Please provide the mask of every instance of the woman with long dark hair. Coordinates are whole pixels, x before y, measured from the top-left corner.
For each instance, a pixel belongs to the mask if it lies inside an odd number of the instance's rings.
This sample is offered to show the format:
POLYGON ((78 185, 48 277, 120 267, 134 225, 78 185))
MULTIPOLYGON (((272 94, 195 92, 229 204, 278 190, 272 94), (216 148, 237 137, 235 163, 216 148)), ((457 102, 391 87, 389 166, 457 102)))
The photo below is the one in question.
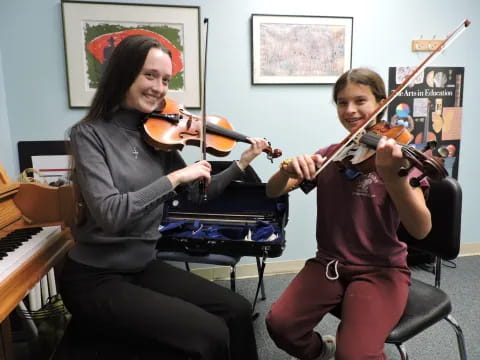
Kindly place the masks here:
POLYGON ((256 360, 257 353, 251 318, 251 305, 245 298, 209 281, 156 259, 156 244, 160 237, 158 227, 161 221, 165 201, 174 197, 179 189, 194 192, 200 188, 192 185, 199 179, 208 184, 208 198, 217 195, 233 180, 239 177, 252 160, 268 146, 265 140, 252 138, 250 147, 242 153, 241 158, 219 174, 211 176, 211 165, 205 160, 187 166, 178 151, 155 150, 143 141, 140 129, 145 116, 158 108, 165 98, 172 73, 172 63, 170 53, 156 39, 139 35, 125 38, 115 49, 108 63, 87 115, 70 129, 70 139, 73 158, 73 171, 78 203, 81 214, 72 229, 76 245, 70 250, 64 269, 61 284, 61 293, 68 310, 93 334, 101 334, 136 347, 140 353, 146 349, 156 359, 243 359, 256 360))

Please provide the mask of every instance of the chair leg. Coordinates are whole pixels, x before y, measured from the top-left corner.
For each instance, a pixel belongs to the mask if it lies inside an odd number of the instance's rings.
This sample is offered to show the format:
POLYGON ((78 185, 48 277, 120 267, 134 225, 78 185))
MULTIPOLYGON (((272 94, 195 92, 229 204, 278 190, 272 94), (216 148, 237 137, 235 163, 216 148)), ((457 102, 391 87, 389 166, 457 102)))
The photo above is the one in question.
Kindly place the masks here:
POLYGON ((235 282, 236 276, 236 272, 235 265, 233 265, 232 267, 231 265, 230 280, 231 290, 234 292, 236 292, 236 286, 235 282))
POLYGON ((395 344, 396 347, 400 354, 401 360, 407 360, 409 359, 407 351, 405 346, 402 342, 402 344, 395 344))
POLYGON ((458 323, 451 315, 448 315, 445 319, 449 322, 454 329, 456 333, 458 346, 459 350, 460 359, 463 360, 467 360, 467 356, 464 338, 463 332, 458 323))
MULTIPOLYGON (((266 263, 265 262, 265 256, 261 262, 261 264, 259 259, 257 256, 257 262, 258 274, 259 278, 256 291, 254 300, 252 308, 253 308, 253 312, 254 312, 256 304, 260 290, 263 286, 263 277, 266 263)), ((265 293, 261 294, 264 295, 264 294, 265 293)))

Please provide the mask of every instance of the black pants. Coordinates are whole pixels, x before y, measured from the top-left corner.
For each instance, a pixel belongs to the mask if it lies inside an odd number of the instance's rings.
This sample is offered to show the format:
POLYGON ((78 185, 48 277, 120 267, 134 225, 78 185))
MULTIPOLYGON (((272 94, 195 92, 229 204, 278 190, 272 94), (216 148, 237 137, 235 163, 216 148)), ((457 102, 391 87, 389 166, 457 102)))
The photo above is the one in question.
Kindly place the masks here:
POLYGON ((60 291, 65 304, 76 320, 82 322, 82 327, 92 335, 108 337, 138 348, 139 352, 144 351, 159 359, 173 359, 232 360, 258 360, 251 315, 251 305, 245 298, 196 275, 170 265, 159 260, 154 260, 141 272, 130 274, 108 271, 83 265, 68 259, 64 267, 60 287, 60 291))

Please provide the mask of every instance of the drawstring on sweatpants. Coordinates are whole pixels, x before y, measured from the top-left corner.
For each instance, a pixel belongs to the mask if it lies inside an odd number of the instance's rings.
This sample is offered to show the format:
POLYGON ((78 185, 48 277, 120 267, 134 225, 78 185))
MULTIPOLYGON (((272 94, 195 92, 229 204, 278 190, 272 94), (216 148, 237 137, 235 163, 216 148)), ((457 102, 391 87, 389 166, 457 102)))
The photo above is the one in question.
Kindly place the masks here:
POLYGON ((327 279, 332 280, 336 280, 339 278, 338 267, 338 260, 332 260, 327 264, 326 268, 325 275, 327 279), (333 263, 333 266, 334 276, 330 276, 330 267, 333 263))

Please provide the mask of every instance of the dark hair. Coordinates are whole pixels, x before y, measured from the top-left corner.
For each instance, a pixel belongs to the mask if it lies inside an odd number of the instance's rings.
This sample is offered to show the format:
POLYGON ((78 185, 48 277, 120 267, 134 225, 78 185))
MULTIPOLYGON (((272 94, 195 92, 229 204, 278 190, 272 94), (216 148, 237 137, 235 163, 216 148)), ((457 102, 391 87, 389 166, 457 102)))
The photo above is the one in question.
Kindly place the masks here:
POLYGON ((91 106, 87 114, 82 120, 82 122, 91 121, 97 119, 108 119, 110 114, 119 108, 125 97, 128 90, 142 69, 146 58, 151 48, 156 48, 160 49, 171 57, 171 52, 166 48, 157 40, 151 37, 143 35, 134 35, 125 38, 120 42, 114 50, 109 60, 102 76, 97 90, 93 98, 91 106))
MULTIPOLYGON (((371 90, 375 98, 378 103, 386 98, 386 94, 385 85, 383 80, 379 74, 372 70, 367 68, 355 68, 357 69, 352 69, 344 73, 340 77, 336 82, 333 89, 333 100, 337 105, 338 93, 341 91, 350 83, 360 84, 368 86, 371 90)), ((377 117, 377 121, 379 121, 383 115, 385 108, 377 117)))
MULTIPOLYGON (((87 122, 99 119, 108 121, 112 113, 117 110, 124 100, 128 90, 142 69, 146 58, 151 48, 157 48, 161 50, 172 58, 171 52, 158 41, 152 37, 141 35, 134 35, 125 38, 117 45, 108 61, 107 65, 101 79, 97 90, 93 98, 92 103, 87 114, 80 122, 87 122)), ((81 223, 85 218, 85 206, 84 201, 76 180, 75 159, 68 142, 67 148, 70 155, 70 177, 73 183, 73 212, 74 222, 81 223)), ((71 128, 67 132, 68 138, 71 128)))

